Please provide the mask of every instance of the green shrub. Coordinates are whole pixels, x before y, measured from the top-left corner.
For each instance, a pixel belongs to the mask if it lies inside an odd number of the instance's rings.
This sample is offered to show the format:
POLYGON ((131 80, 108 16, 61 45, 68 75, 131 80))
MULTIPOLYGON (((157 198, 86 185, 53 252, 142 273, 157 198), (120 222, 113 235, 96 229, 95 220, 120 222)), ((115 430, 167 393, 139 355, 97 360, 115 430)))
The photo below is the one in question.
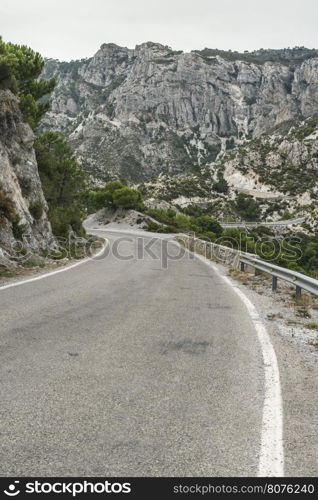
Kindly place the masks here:
POLYGON ((168 208, 167 211, 167 215, 169 219, 174 219, 176 215, 176 211, 172 209, 168 208))
POLYGON ((175 218, 175 220, 176 226, 180 229, 185 229, 183 230, 189 229, 191 218, 188 216, 182 213, 178 213, 175 218))
POLYGON ((22 240, 27 228, 25 224, 21 224, 20 221, 20 217, 16 217, 12 222, 11 226, 12 228, 12 232, 15 239, 18 240, 22 241, 22 240))
POLYGON ((260 210, 259 203, 255 201, 253 197, 242 193, 239 193, 236 199, 234 207, 239 216, 244 220, 249 221, 255 221, 259 220, 261 212, 260 210))
POLYGON ((57 236, 63 237, 67 238, 69 234, 69 229, 73 230, 76 234, 81 236, 85 236, 85 231, 82 225, 82 212, 76 207, 56 207, 50 209, 48 213, 49 219, 51 223, 52 227, 53 234, 57 236))
POLYGON ((194 219, 196 225, 200 228, 201 232, 205 233, 207 232, 211 232, 217 235, 220 235, 223 231, 221 226, 216 219, 213 218, 207 215, 203 215, 199 216, 194 219))
POLYGON ((123 187, 115 190, 113 194, 113 206, 128 209, 135 209, 139 208, 141 201, 141 196, 138 190, 131 188, 127 187, 123 187))
POLYGON ((90 213, 103 208, 114 208, 135 209, 144 210, 145 208, 142 202, 142 197, 140 191, 123 185, 121 182, 116 180, 108 182, 104 187, 94 191, 90 191, 85 195, 86 201, 86 205, 90 213))
POLYGON ((31 255, 24 261, 23 262, 23 267, 27 268, 40 267, 44 267, 45 264, 45 260, 42 258, 36 255, 31 255))
POLYGON ((166 233, 175 232, 172 227, 163 225, 162 224, 158 224, 152 221, 148 221, 147 223, 147 227, 146 229, 151 232, 164 233, 166 233))
POLYGON ((33 218, 38 221, 39 220, 40 220, 43 214, 44 208, 44 206, 42 202, 41 201, 37 201, 30 205, 29 210, 33 218))
POLYGON ((88 208, 91 213, 100 209, 109 207, 113 207, 113 196, 115 191, 124 187, 120 181, 109 181, 104 187, 99 189, 95 191, 89 191, 87 197, 87 202, 88 208))
POLYGON ((213 232, 209 231, 206 232, 202 234, 202 239, 204 239, 208 241, 213 242, 217 239, 217 235, 213 232))
POLYGON ((0 187, 0 228, 3 223, 5 218, 11 221, 15 220, 16 214, 15 206, 12 200, 7 193, 5 193, 0 187))
POLYGON ((223 178, 221 178, 221 179, 214 183, 212 187, 213 190, 219 193, 223 193, 224 194, 228 193, 229 187, 227 181, 223 178))
MULTIPOLYGON (((39 172, 45 197, 48 203, 49 208, 48 217, 52 225, 53 233, 57 236, 66 236, 70 227, 79 234, 85 234, 81 222, 83 216, 85 184, 86 176, 83 170, 78 166, 72 150, 64 138, 57 133, 53 132, 47 132, 35 140, 35 148, 39 172)), ((38 206, 36 212, 38 216, 40 211, 38 206)))
POLYGON ((170 209, 166 210, 162 209, 148 209, 146 213, 150 216, 162 223, 168 225, 166 224, 171 224, 175 223, 176 212, 170 209))

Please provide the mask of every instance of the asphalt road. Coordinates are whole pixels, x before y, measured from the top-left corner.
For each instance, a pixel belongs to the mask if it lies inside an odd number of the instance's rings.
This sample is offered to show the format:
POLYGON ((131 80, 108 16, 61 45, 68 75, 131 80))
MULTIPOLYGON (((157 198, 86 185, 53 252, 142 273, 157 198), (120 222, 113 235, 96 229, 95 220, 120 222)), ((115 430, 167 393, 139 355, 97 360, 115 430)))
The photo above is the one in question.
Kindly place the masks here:
MULTIPOLYGON (((118 259, 114 254, 35 282, 0 291, 1 301, 0 371, 1 377, 0 433, 1 437, 0 475, 75 476, 248 476, 257 474, 260 447, 264 390, 264 366, 255 330, 247 311, 233 290, 217 275, 200 261, 187 257, 170 261, 166 270, 162 260, 146 255, 141 259, 142 241, 130 235, 130 241, 120 242, 120 252, 131 259, 118 259)), ((120 237, 119 233, 107 233, 111 246, 120 237)), ((162 242, 158 240, 152 249, 158 256, 161 252, 162 242)), ((172 244, 168 249, 171 254, 180 251, 172 244)))

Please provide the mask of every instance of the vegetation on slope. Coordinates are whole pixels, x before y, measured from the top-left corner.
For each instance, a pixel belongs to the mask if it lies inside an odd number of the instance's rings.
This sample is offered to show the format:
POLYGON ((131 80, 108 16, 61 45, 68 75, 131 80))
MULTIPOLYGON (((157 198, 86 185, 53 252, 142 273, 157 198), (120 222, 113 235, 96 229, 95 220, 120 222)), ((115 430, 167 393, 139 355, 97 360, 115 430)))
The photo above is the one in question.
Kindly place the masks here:
POLYGON ((41 99, 52 91, 55 85, 55 79, 46 80, 38 79, 41 73, 44 65, 44 61, 39 53, 35 52, 27 46, 5 43, 0 37, 0 89, 8 89, 19 97, 21 110, 25 119, 34 130, 36 128, 40 120, 49 108, 49 103, 42 100, 41 99))
POLYGON ((286 231, 284 237, 278 237, 273 231, 266 227, 259 227, 247 232, 244 228, 236 228, 222 229, 217 220, 208 215, 202 215, 190 216, 183 213, 176 213, 173 209, 163 210, 153 209, 147 211, 147 214, 152 216, 159 223, 148 222, 148 230, 155 232, 183 232, 192 234, 201 239, 219 244, 257 255, 262 259, 276 264, 318 278, 318 242, 316 237, 307 235, 303 233, 295 233, 291 231, 286 231))
MULTIPOLYGON (((83 193, 85 189, 85 173, 79 168, 70 145, 59 134, 49 131, 41 136, 37 135, 34 145, 43 191, 49 207, 48 217, 52 225, 53 235, 66 238, 71 230, 80 235, 84 235, 84 230, 82 226, 82 221, 84 214, 83 193)), ((38 79, 45 64, 40 54, 25 46, 3 42, 0 37, 0 88, 9 90, 18 96, 21 110, 25 120, 36 132, 40 120, 49 108, 49 99, 43 100, 53 89, 55 84, 55 79, 46 80, 38 79)), ((43 205, 36 203, 30 206, 30 212, 37 221, 41 217, 43 210, 43 205)), ((3 199, 0 206, 0 214, 8 215, 10 204, 3 199)), ((10 213, 13 229, 15 232, 15 221, 10 213)))
POLYGON ((293 47, 295 48, 290 48, 278 50, 268 49, 261 49, 254 51, 245 51, 242 53, 237 51, 205 48, 206 49, 192 51, 208 61, 218 56, 229 61, 242 61, 259 65, 264 64, 267 62, 275 62, 287 65, 294 64, 300 64, 305 60, 313 57, 317 57, 318 53, 317 49, 308 49, 304 47, 293 47))
POLYGON ((85 174, 78 166, 71 148, 67 143, 65 139, 55 132, 47 132, 37 138, 34 144, 39 171, 40 176, 45 197, 48 203, 49 208, 48 217, 51 223, 53 232, 56 236, 67 237, 70 228, 77 234, 84 235, 84 231, 82 227, 82 221, 84 213, 83 194, 85 187, 85 174))
MULTIPOLYGON (((91 212, 104 208, 115 209, 120 208, 130 208, 141 211, 153 219, 147 222, 147 229, 152 232, 165 233, 175 233, 184 232, 205 240, 258 255, 260 258, 284 267, 313 276, 318 278, 318 242, 316 237, 286 230, 284 236, 277 237, 274 231, 266 227, 259 227, 247 232, 245 229, 239 228, 223 229, 219 222, 209 212, 208 208, 203 209, 194 205, 184 209, 180 207, 164 209, 160 208, 146 208, 141 192, 135 189, 124 186, 120 181, 112 181, 96 191, 90 191, 86 193, 86 204, 91 212)), ((232 201, 234 209, 246 220, 251 219, 255 221, 260 212, 258 203, 250 196, 240 194, 237 199, 232 201)))
MULTIPOLYGON (((197 168, 193 175, 162 179, 164 186, 161 198, 168 201, 181 197, 199 197, 208 199, 204 210, 195 204, 184 209, 176 205, 176 210, 147 209, 143 203, 142 195, 149 195, 149 186, 141 185, 141 191, 129 187, 118 181, 109 182, 101 189, 87 190, 87 179, 77 163, 72 150, 65 140, 53 131, 36 138, 35 148, 43 190, 49 206, 49 217, 55 235, 68 237, 70 230, 83 236, 82 221, 86 211, 91 212, 105 207, 143 210, 158 222, 148 222, 151 231, 192 232, 209 241, 218 241, 221 237, 223 244, 236 246, 258 255, 262 258, 306 272, 314 274, 318 271, 318 245, 316 237, 301 234, 301 242, 289 244, 283 251, 281 247, 275 249, 274 235, 264 227, 249 234, 239 229, 223 230, 216 218, 222 214, 246 220, 260 220, 272 210, 284 211, 288 206, 283 201, 264 208, 265 202, 256 200, 246 194, 238 193, 232 198, 228 196, 229 185, 222 175, 226 161, 235 160, 235 168, 245 174, 250 167, 258 175, 261 182, 270 185, 291 196, 295 196, 309 190, 311 197, 315 199, 316 189, 309 187, 318 170, 318 150, 310 137, 318 128, 318 121, 315 116, 300 123, 286 123, 244 145, 231 150, 216 166, 217 177, 210 171, 197 168), (283 147, 286 142, 293 142, 305 153, 297 163, 293 163, 283 147), (297 259, 290 259, 290 254, 297 246, 297 259), (261 251, 258 245, 262 239, 261 251)), ((10 90, 19 97, 21 109, 26 120, 35 131, 40 120, 49 107, 47 96, 54 88, 54 78, 48 81, 38 80, 43 67, 43 60, 40 55, 27 47, 3 42, 0 38, 0 88, 10 90)), ((314 54, 297 47, 292 51, 273 52, 273 60, 297 62, 314 54)), ((268 52, 258 52, 240 55, 240 59, 259 63, 268 58, 268 52)), ((212 58, 218 55, 225 57, 224 51, 198 50, 199 55, 212 63, 212 58)), ((29 208, 35 219, 41 218, 43 206, 34 204, 29 208)), ((191 148, 190 141, 174 137, 177 149, 191 148)), ((10 212, 10 203, 4 198, 0 205, 0 215, 10 212)), ((226 53, 228 59, 237 59, 237 53, 226 53)), ((75 73, 79 65, 73 63, 75 73)))
POLYGON ((92 213, 103 208, 110 208, 117 209, 115 208, 134 209, 143 209, 141 193, 136 189, 126 186, 121 181, 110 181, 103 187, 96 190, 88 190, 85 195, 86 201, 86 206, 89 212, 92 213))

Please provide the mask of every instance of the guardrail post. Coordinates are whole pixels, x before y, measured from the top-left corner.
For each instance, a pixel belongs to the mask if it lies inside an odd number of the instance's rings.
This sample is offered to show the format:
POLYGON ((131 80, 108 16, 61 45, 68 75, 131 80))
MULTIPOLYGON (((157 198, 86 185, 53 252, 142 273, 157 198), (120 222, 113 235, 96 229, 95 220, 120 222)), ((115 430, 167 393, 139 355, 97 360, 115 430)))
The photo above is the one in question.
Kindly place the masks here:
POLYGON ((302 290, 300 286, 296 285, 296 298, 300 298, 301 296, 301 294, 302 290))
POLYGON ((277 291, 277 276, 272 276, 272 291, 275 292, 277 291))
POLYGON ((241 261, 240 264, 240 268, 241 272, 244 272, 245 270, 245 263, 241 261))

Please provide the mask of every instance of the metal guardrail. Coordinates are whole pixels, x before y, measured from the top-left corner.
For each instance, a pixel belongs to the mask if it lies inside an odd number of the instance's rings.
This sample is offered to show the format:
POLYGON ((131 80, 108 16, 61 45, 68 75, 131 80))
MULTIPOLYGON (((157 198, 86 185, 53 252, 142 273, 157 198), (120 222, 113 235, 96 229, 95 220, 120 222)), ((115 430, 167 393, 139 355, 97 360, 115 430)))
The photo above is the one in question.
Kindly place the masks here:
POLYGON ((238 269, 240 267, 243 272, 246 266, 250 266, 271 275, 272 277, 272 290, 276 292, 278 279, 288 282, 296 287, 296 297, 300 297, 302 289, 318 296, 318 280, 312 278, 298 272, 272 264, 262 260, 255 254, 248 253, 206 241, 191 237, 190 235, 180 233, 176 236, 181 240, 187 239, 188 247, 191 251, 200 253, 209 259, 215 260, 222 263, 238 269))
POLYGON ((247 222, 243 221, 239 222, 220 222, 220 224, 223 228, 240 227, 258 227, 262 226, 269 227, 285 227, 296 224, 300 224, 304 222, 305 221, 305 217, 299 217, 301 218, 297 218, 283 221, 269 222, 247 222))
POLYGON ((267 273, 272 276, 272 290, 277 291, 277 280, 281 279, 290 283, 296 286, 296 297, 300 297, 302 289, 306 290, 315 295, 318 296, 318 280, 309 277, 301 273, 277 266, 267 262, 242 253, 239 258, 240 262, 241 270, 244 271, 246 265, 248 265, 267 273))

